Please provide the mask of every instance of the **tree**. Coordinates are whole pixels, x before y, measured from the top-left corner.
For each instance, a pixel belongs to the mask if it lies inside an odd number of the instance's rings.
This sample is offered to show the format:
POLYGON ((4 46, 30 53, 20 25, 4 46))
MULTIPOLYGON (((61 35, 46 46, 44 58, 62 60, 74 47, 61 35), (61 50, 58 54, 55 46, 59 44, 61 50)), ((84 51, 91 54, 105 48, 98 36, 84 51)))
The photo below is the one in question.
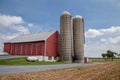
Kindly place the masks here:
POLYGON ((120 54, 117 54, 118 57, 120 57, 120 54))
POLYGON ((106 53, 102 53, 102 57, 106 60, 106 56, 108 58, 112 58, 112 62, 116 55, 118 56, 118 54, 117 53, 110 50, 107 50, 106 53))
POLYGON ((107 57, 105 53, 102 53, 102 58, 103 56, 104 60, 106 60, 106 56, 107 57))
POLYGON ((117 56, 117 53, 110 50, 107 50, 107 55, 106 53, 107 58, 112 58, 112 62, 115 56, 116 54, 117 56))

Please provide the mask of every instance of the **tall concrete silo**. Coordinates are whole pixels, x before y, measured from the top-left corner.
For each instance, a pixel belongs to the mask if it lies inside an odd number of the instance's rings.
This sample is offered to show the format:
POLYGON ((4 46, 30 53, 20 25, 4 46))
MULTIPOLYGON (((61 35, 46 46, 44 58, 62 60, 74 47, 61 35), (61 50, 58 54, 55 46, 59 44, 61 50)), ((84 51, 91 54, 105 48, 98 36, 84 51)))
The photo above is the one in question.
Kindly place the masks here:
POLYGON ((73 37, 74 51, 74 58, 76 62, 84 62, 84 40, 85 42, 84 37, 84 23, 83 19, 80 15, 76 15, 73 19, 73 37))
POLYGON ((72 62, 72 43, 71 28, 71 14, 67 11, 65 11, 61 14, 60 19, 60 37, 59 52, 61 61, 68 62, 72 62))

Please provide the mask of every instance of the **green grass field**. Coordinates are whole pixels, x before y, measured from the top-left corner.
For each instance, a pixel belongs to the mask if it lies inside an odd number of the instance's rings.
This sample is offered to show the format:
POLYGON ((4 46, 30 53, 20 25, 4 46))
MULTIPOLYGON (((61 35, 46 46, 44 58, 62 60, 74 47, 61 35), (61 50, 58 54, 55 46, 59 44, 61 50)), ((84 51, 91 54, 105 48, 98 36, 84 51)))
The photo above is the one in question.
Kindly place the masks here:
MULTIPOLYGON (((93 61, 91 62, 103 62, 108 61, 112 61, 111 59, 106 59, 106 60, 102 58, 89 58, 93 61)), ((120 62, 120 58, 117 58, 113 59, 113 61, 117 62, 120 62)))
POLYGON ((66 64, 63 62, 43 62, 37 61, 33 62, 29 62, 25 59, 27 58, 25 57, 21 58, 16 58, 8 59, 0 60, 0 65, 48 65, 61 64, 66 64))
MULTIPOLYGON (((16 58, 8 59, 0 60, 0 65, 49 65, 62 64, 66 64, 63 62, 40 62, 42 61, 28 62, 26 59, 26 57, 21 57, 23 58, 16 58)), ((111 59, 107 59, 106 61, 102 58, 89 58, 93 61, 90 63, 95 62, 102 62, 111 61, 111 59)), ((120 58, 117 58, 112 61, 120 61, 120 58)))

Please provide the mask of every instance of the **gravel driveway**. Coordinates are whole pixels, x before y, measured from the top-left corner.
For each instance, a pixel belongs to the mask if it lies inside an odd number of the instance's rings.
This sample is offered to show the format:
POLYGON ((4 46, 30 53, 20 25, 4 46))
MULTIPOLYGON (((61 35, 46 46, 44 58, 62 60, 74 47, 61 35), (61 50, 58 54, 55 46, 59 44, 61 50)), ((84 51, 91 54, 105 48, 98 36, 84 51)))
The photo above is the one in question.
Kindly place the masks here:
POLYGON ((72 64, 66 64, 52 65, 44 65, 30 66, 2 66, 4 65, 0 66, 0 74, 8 74, 12 73, 25 72, 39 71, 48 70, 54 69, 67 68, 81 66, 89 66, 99 64, 101 63, 94 63, 88 64, 78 63, 74 63, 72 64))

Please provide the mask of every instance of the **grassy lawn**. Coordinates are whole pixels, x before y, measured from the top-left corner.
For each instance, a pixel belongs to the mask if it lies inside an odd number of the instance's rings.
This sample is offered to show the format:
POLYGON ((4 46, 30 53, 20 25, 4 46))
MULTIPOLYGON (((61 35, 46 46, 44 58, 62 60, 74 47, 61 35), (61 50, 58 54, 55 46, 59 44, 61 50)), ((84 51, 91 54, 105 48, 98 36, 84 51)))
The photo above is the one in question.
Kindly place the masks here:
POLYGON ((61 64, 66 64, 63 62, 43 62, 37 61, 33 62, 29 62, 25 59, 27 58, 25 57, 21 58, 14 58, 10 59, 0 60, 0 65, 48 65, 61 64))
MULTIPOLYGON (((0 65, 49 65, 62 64, 66 64, 63 62, 40 62, 42 61, 28 62, 26 59, 26 57, 21 57, 23 58, 16 58, 8 59, 0 60, 0 65)), ((92 62, 104 62, 111 61, 111 59, 107 59, 106 61, 102 58, 91 58, 92 60, 92 62)), ((116 59, 112 60, 115 62, 120 62, 120 58, 118 58, 116 59)))

